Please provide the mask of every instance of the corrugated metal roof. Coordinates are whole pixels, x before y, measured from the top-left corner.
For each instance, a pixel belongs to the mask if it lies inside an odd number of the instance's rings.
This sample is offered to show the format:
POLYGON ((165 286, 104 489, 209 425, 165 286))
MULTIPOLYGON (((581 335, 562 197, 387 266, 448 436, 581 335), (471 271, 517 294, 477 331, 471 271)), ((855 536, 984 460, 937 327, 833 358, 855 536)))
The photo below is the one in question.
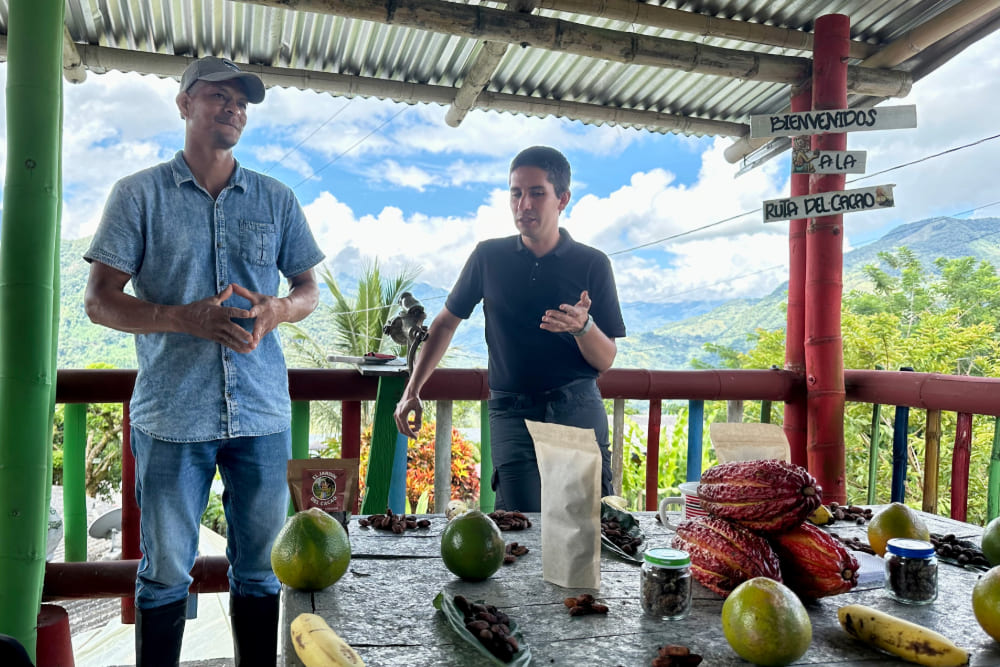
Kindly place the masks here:
MULTIPOLYGON (((66 0, 66 26, 86 68, 100 72, 109 68, 178 76, 188 58, 214 54, 259 67, 266 83, 310 87, 339 94, 383 97, 408 102, 449 102, 482 49, 482 40, 457 24, 441 31, 401 24, 399 16, 417 6, 419 19, 448 10, 504 10, 507 3, 454 0, 415 0, 405 3, 353 0, 297 0, 294 10, 277 0, 66 0)), ((653 114, 672 114, 695 119, 745 124, 751 114, 776 112, 788 105, 788 84, 698 73, 561 51, 558 46, 521 46, 516 25, 506 41, 513 42, 496 66, 476 105, 520 113, 561 115, 592 123, 610 122, 657 131, 680 131, 691 134, 742 134, 741 126, 678 127, 673 118, 658 118, 653 114), (641 112, 613 116, 594 109, 641 112)), ((946 27, 944 38, 896 67, 920 77, 1000 25, 1000 3, 951 0, 668 0, 662 3, 637 0, 533 0, 534 16, 557 20, 557 39, 579 36, 585 26, 615 31, 612 46, 626 48, 635 36, 662 38, 756 54, 809 57, 808 50, 689 32, 615 17, 625 12, 665 13, 669 10, 808 33, 819 15, 834 13, 850 15, 852 38, 877 50, 949 10, 986 5, 988 10, 968 24, 946 27)), ((7 0, 0 0, 0 31, 7 32, 7 0)))

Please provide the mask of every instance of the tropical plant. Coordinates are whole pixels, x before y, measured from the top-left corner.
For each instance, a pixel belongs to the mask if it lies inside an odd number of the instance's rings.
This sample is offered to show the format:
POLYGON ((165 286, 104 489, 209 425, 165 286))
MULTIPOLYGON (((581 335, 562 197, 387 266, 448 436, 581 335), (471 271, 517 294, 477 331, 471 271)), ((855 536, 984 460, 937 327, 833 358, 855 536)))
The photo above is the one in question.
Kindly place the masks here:
MULTIPOLYGON (((436 422, 425 423, 416 440, 410 440, 407 455, 407 471, 406 494, 408 504, 411 508, 434 506, 434 470, 436 422)), ((480 451, 478 445, 469 441, 456 429, 452 429, 451 448, 451 499, 462 500, 471 504, 478 501, 480 486, 480 451)), ((368 427, 362 434, 359 468, 359 494, 363 497, 371 446, 372 428, 368 427)))

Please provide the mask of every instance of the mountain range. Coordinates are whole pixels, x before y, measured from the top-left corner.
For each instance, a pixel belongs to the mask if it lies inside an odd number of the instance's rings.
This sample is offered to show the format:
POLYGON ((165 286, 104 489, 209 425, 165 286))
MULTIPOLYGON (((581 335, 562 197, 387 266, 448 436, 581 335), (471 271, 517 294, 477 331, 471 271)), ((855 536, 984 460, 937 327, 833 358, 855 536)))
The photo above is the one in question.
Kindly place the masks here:
MULTIPOLYGON (((688 301, 667 303, 633 302, 621 303, 628 336, 620 342, 616 368, 688 369, 695 357, 711 364, 714 359, 703 348, 709 342, 745 351, 749 334, 760 328, 770 330, 784 328, 787 281, 762 298, 719 301, 688 301)), ((965 219, 937 217, 895 227, 878 240, 844 253, 844 290, 865 288, 864 266, 878 263, 878 253, 908 247, 929 271, 935 259, 972 256, 1000 267, 1000 244, 995 243, 1000 231, 1000 218, 965 219)), ((89 265, 81 259, 91 239, 64 240, 61 245, 61 296, 59 354, 59 368, 83 368, 98 361, 120 368, 135 368, 135 358, 131 336, 90 323, 82 306, 89 265)), ((478 307, 469 321, 460 326, 444 364, 455 367, 486 367, 482 309, 478 307)), ((322 306, 301 324, 323 347, 333 345, 330 310, 322 306)), ((446 290, 419 283, 412 290, 432 315, 443 305, 446 290)), ((357 282, 357 277, 338 275, 336 279, 346 295, 357 282)), ((323 302, 329 304, 329 293, 323 288, 323 302)))

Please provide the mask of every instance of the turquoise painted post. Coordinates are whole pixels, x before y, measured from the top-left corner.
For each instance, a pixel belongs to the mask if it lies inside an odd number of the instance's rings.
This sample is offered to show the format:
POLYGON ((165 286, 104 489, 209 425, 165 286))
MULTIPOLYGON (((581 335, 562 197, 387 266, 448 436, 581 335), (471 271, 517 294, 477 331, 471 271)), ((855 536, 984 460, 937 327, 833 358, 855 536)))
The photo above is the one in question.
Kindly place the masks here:
POLYGON ((686 481, 700 481, 701 473, 703 438, 704 402, 692 400, 689 404, 688 437, 688 447, 687 460, 686 481))
POLYGON ((480 405, 481 442, 480 447, 480 510, 487 513, 494 511, 495 507, 495 493, 491 485, 493 471, 491 449, 491 437, 489 424, 488 403, 484 399, 480 405))
POLYGON ((406 485, 407 463, 407 454, 409 439, 404 435, 397 432, 388 496, 388 507, 396 514, 406 513, 406 485))
POLYGON ((87 560, 87 521, 85 477, 86 420, 88 405, 80 403, 73 403, 64 405, 63 454, 63 518, 66 562, 83 562, 87 560))

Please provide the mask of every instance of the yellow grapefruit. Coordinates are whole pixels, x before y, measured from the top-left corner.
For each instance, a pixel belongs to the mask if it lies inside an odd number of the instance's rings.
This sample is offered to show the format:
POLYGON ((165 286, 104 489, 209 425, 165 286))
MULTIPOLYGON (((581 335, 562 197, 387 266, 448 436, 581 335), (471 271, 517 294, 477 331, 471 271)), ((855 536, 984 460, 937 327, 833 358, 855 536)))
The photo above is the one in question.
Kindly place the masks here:
POLYGON ((271 553, 271 565, 276 576, 282 583, 296 589, 312 591, 321 590, 331 585, 341 578, 348 568, 351 557, 350 543, 346 531, 340 522, 319 508, 312 508, 295 514, 286 521, 275 541, 271 553))
POLYGON ((767 667, 781 667, 797 660, 808 650, 812 640, 811 622, 803 604, 791 589, 776 581, 763 577, 757 577, 746 581, 735 588, 725 600, 722 610, 722 624, 724 636, 737 654, 749 662, 767 667))
POLYGON ((984 631, 996 641, 1000 641, 1000 566, 996 566, 980 576, 973 588, 972 599, 972 604, 974 615, 984 631))
POLYGON ((894 538, 908 538, 929 541, 931 535, 926 525, 916 512, 904 504, 895 502, 873 516, 869 523, 867 531, 869 544, 879 556, 884 556, 888 540, 894 538))
POLYGON ((445 566, 454 574, 465 580, 476 581, 488 578, 501 567, 505 553, 505 542, 495 522, 479 510, 473 509, 456 516, 445 527, 441 536, 441 553, 445 566))

